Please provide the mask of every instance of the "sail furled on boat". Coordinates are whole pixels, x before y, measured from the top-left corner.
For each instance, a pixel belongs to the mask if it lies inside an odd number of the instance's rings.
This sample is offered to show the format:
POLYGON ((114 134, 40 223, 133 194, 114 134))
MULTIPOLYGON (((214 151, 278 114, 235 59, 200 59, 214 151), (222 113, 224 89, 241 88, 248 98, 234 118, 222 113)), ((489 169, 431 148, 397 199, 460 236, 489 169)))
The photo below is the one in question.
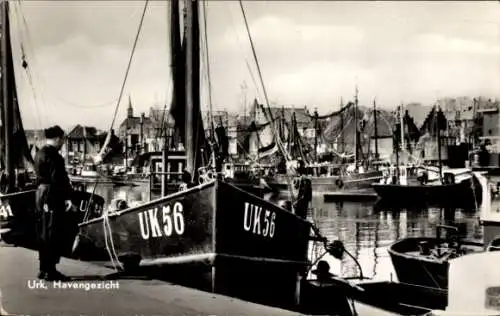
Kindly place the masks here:
POLYGON ((365 114, 359 108, 355 107, 353 102, 348 102, 341 110, 337 111, 337 115, 331 117, 320 135, 321 139, 326 143, 337 144, 337 152, 342 155, 348 153, 353 156, 355 151, 354 147, 356 134, 355 113, 359 119, 365 114))
POLYGON ((93 158, 93 163, 110 163, 114 159, 118 158, 123 158, 122 155, 124 148, 126 145, 126 139, 123 143, 115 134, 114 128, 109 131, 105 135, 104 141, 99 141, 101 148, 100 152, 93 158))
POLYGON ((171 33, 170 35, 171 65, 171 70, 173 81, 173 91, 170 112, 175 122, 175 130, 181 141, 184 145, 185 139, 184 127, 185 123, 185 97, 186 93, 184 84, 185 80, 185 48, 182 44, 180 34, 179 4, 178 0, 173 0, 171 3, 171 25, 170 29, 171 33))
POLYGON ((103 157, 102 162, 105 163, 109 163, 115 159, 123 159, 123 151, 126 144, 121 142, 119 138, 115 134, 114 128, 104 134, 99 135, 99 142, 102 149, 105 145, 106 153, 103 157), (104 142, 102 141, 104 138, 104 142))
MULTIPOLYGON (((26 136, 19 107, 16 82, 15 79, 13 59, 10 31, 9 14, 8 2, 2 7, 6 10, 5 15, 6 19, 3 26, 5 28, 1 33, 6 35, 6 52, 0 52, 6 54, 7 64, 2 74, 6 76, 9 87, 11 99, 7 107, 7 113, 2 105, 0 108, 0 116, 2 124, 1 132, 0 133, 2 141, 1 147, 2 151, 1 164, 4 169, 6 165, 6 151, 4 139, 5 139, 5 131, 4 124, 8 114, 12 123, 12 145, 9 149, 12 153, 16 168, 27 168, 31 169, 33 166, 33 160, 26 136)), ((3 100, 3 88, 0 92, 1 100, 3 100)))
POLYGON ((308 154, 311 151, 308 144, 303 140, 299 132, 297 124, 296 115, 294 112, 292 115, 292 120, 290 126, 290 131, 288 139, 288 147, 289 153, 292 159, 301 158, 303 161, 308 162, 310 161, 308 154))
MULTIPOLYGON (((272 155, 278 152, 278 148, 277 139, 275 139, 275 135, 279 135, 279 128, 279 124, 272 124, 277 122, 273 122, 273 118, 271 114, 267 111, 263 104, 258 104, 257 98, 254 101, 254 106, 260 110, 263 115, 262 125, 258 124, 262 127, 255 131, 256 135, 256 139, 258 143, 258 154, 259 158, 261 158, 272 155), (274 128, 278 129, 277 131, 273 130, 274 128)), ((257 124, 254 125, 257 126, 257 124)))
POLYGON ((188 39, 185 32, 181 43, 180 20, 179 13, 180 11, 179 0, 173 0, 171 3, 171 33, 170 37, 171 63, 173 82, 173 90, 172 101, 170 112, 175 122, 175 128, 179 135, 182 143, 186 146, 186 129, 192 129, 193 135, 192 148, 186 148, 186 151, 194 152, 194 171, 208 162, 210 155, 210 148, 205 133, 200 105, 199 58, 199 32, 198 9, 198 1, 188 2, 192 4, 193 22, 191 26, 193 30, 193 74, 192 78, 187 78, 187 54, 186 43, 188 39), (192 111, 192 126, 186 126, 186 110, 192 111), (192 94, 192 109, 187 109, 187 94, 192 94), (186 80, 192 80, 192 91, 186 91, 186 80))
POLYGON ((349 102, 346 106, 342 106, 341 109, 338 110, 328 114, 320 116, 312 115, 308 113, 306 113, 307 116, 312 119, 327 119, 339 116, 340 115, 354 105, 352 102, 349 102))
POLYGON ((249 154, 255 158, 259 157, 260 158, 270 155, 274 153, 278 150, 276 142, 274 140, 274 136, 271 123, 257 124, 254 120, 247 129, 248 149, 249 154))

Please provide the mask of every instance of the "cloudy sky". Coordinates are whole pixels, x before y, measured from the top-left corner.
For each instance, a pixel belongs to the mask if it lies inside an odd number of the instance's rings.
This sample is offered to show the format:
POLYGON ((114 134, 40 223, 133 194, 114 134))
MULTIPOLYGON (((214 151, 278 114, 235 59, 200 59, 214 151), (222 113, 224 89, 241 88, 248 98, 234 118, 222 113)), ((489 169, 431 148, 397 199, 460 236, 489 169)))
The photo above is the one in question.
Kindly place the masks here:
MULTIPOLYGON (((359 87, 359 97, 362 104, 372 103, 374 97, 383 107, 391 107, 402 101, 429 103, 441 96, 475 95, 500 96, 500 5, 496 2, 379 2, 243 1, 270 102, 287 105, 317 107, 321 114, 338 108, 340 99, 352 99, 356 82, 359 87)), ((113 1, 69 2, 17 1, 11 3, 11 30, 22 112, 26 128, 38 128, 56 123, 66 128, 79 122, 105 129, 109 128, 145 1, 113 1), (21 67, 21 41, 27 56, 32 82, 21 67)), ((249 102, 255 97, 264 102, 257 74, 238 1, 211 1, 207 3, 207 30, 214 109, 225 109, 243 112, 244 94, 249 102), (241 86, 247 85, 246 94, 241 86)), ((160 106, 169 100, 171 86, 168 38, 168 2, 150 1, 119 114, 117 124, 124 118, 130 94, 136 113, 155 105, 160 106)), ((207 81, 203 80, 203 100, 207 100, 207 81)))

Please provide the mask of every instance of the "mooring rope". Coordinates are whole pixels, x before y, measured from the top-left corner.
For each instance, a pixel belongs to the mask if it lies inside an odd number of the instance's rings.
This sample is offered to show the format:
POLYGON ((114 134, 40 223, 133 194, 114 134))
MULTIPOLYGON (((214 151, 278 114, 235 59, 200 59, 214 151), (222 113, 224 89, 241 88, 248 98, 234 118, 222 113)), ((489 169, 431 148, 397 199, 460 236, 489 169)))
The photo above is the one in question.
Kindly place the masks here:
POLYGON ((104 211, 102 217, 103 215, 103 229, 105 242, 105 246, 109 256, 114 269, 118 271, 117 267, 120 267, 120 269, 123 269, 123 266, 119 259, 114 246, 112 229, 109 222, 109 211, 104 211), (108 233, 109 235, 109 245, 108 242, 108 233))
MULTIPOLYGON (((107 137, 99 155, 103 155, 107 146, 108 146, 111 139, 111 132, 113 128, 117 115, 120 103, 123 96, 124 91, 127 80, 130 70, 133 59, 138 41, 142 28, 149 1, 150 0, 146 0, 141 17, 135 38, 130 57, 128 63, 124 79, 121 87, 120 92, 115 109, 115 110, 109 131, 107 137)), ((89 201, 86 208, 86 215, 89 210, 90 206, 90 202, 95 194, 96 189, 100 179, 96 179, 96 181, 93 187, 89 201)))

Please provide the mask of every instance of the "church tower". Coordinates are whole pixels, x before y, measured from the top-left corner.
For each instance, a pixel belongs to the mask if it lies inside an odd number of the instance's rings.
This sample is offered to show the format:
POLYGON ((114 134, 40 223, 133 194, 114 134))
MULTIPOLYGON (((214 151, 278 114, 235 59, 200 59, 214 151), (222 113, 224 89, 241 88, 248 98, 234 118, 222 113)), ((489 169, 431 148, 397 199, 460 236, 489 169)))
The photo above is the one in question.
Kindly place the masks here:
POLYGON ((133 116, 133 109, 131 100, 131 96, 129 94, 129 103, 127 111, 127 118, 132 118, 133 116))

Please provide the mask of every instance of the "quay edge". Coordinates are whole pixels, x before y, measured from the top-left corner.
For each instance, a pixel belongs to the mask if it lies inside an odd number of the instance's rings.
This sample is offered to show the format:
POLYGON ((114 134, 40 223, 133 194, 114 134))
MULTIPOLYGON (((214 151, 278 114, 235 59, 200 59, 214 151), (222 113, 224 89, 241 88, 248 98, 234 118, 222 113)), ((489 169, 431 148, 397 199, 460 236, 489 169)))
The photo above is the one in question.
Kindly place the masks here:
MULTIPOLYGON (((248 302, 220 295, 183 287, 160 281, 144 279, 119 279, 119 289, 102 290, 66 289, 29 289, 27 281, 36 280, 37 266, 37 252, 18 247, 6 247, 0 244, 0 266, 3 272, 0 278, 1 305, 9 314, 22 315, 36 315, 40 313, 54 315, 68 315, 121 314, 126 311, 127 315, 150 315, 157 314, 162 311, 168 311, 170 315, 303 315, 298 313, 248 302)), ((60 270, 78 281, 95 282, 101 277, 112 274, 114 270, 84 262, 63 258, 60 264, 60 270)))

